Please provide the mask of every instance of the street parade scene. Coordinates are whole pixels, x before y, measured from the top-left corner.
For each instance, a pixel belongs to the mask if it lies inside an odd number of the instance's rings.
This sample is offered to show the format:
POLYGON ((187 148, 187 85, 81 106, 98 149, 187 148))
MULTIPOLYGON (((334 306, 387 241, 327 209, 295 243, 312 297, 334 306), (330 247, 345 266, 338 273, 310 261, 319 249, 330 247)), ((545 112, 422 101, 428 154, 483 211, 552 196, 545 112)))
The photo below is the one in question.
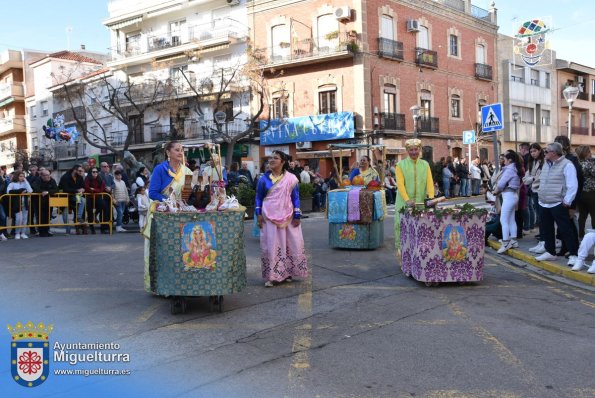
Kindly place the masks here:
MULTIPOLYGON (((155 1, 111 0, 82 5, 71 13, 102 29, 107 52, 85 45, 71 51, 71 39, 81 40, 83 27, 66 21, 66 47, 50 52, 13 35, 21 28, 11 24, 0 43, 0 301, 6 329, 0 349, 0 392, 10 397, 541 397, 595 397, 595 192, 595 60, 561 44, 573 28, 570 11, 557 15, 549 4, 525 6, 463 0, 378 1, 300 0, 285 1, 255 0, 155 1)), ((591 16, 595 5, 579 0, 574 11, 591 16)), ((8 15, 24 19, 23 6, 12 5, 8 15)), ((70 4, 59 0, 57 10, 70 4)))

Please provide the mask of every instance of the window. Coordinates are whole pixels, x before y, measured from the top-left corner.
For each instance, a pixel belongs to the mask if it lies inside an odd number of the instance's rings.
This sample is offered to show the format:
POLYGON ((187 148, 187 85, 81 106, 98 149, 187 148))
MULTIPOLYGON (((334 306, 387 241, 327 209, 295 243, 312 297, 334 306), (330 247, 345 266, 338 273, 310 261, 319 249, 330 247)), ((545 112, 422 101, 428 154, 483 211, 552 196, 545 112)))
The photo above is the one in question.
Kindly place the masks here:
POLYGON ((38 139, 37 137, 33 137, 31 140, 31 145, 32 143, 33 150, 37 150, 38 148, 38 139))
POLYGON ((233 101, 226 101, 222 103, 222 105, 221 110, 225 112, 226 116, 226 121, 228 122, 234 120, 234 113, 233 109, 234 105, 233 101))
POLYGON ((141 51, 141 33, 139 32, 135 32, 133 33, 127 34, 126 39, 126 47, 125 51, 130 54, 139 54, 141 51))
POLYGON ((394 114, 396 113, 396 87, 390 84, 384 85, 383 100, 383 108, 384 112, 394 114))
POLYGON ((541 114, 542 124, 544 126, 549 126, 551 125, 550 112, 549 110, 542 110, 541 114))
POLYGON ((431 116, 431 92, 427 90, 422 90, 421 93, 420 107, 421 106, 420 112, 421 120, 429 120, 431 116))
POLYGON ((433 163, 433 147, 429 146, 423 146, 422 149, 422 159, 425 160, 431 164, 433 163))
POLYGON ((486 64, 486 50, 484 45, 483 44, 480 44, 476 45, 476 63, 481 64, 486 64))
POLYGON ((390 40, 394 40, 394 29, 393 18, 390 16, 386 15, 382 15, 381 36, 382 38, 390 40))
POLYGON ((37 116, 36 111, 36 107, 37 106, 33 105, 29 107, 29 112, 30 118, 31 120, 35 120, 37 116))
MULTIPOLYGON (((183 36, 185 36, 186 36, 186 20, 184 19, 178 21, 170 22, 169 27, 171 38, 171 45, 176 46, 181 44, 183 36)), ((184 37, 184 42, 187 39, 184 37)))
POLYGON ((337 112, 336 103, 336 89, 331 90, 321 91, 319 93, 319 114, 326 114, 333 113, 337 112))
POLYGON ((273 98, 272 117, 274 119, 281 119, 289 117, 288 106, 289 101, 287 95, 280 95, 273 98))
POLYGON ((550 88, 551 86, 551 77, 549 72, 546 72, 545 75, 545 88, 550 88))
POLYGON ((537 70, 532 69, 530 70, 531 80, 531 85, 538 86, 539 86, 539 71, 537 70))
POLYGON ((42 112, 42 116, 48 116, 49 114, 49 106, 48 101, 43 101, 41 102, 42 112))
POLYGON ((531 124, 535 124, 535 112, 533 108, 524 107, 516 106, 512 106, 512 110, 511 115, 516 112, 520 115, 520 122, 522 123, 531 124))
POLYGON ((511 65, 511 81, 514 81, 522 83, 524 82, 524 76, 523 78, 524 72, 524 68, 520 66, 515 65, 511 65))
POLYGON ((460 108, 460 96, 455 94, 454 93, 451 97, 450 105, 451 111, 451 117, 454 118, 459 118, 461 117, 460 108))
POLYGON ((285 25, 277 25, 272 27, 271 31, 272 39, 272 55, 273 61, 281 60, 289 55, 290 48, 288 27, 285 25))
POLYGON ((338 34, 339 28, 338 22, 335 18, 333 14, 326 14, 318 17, 317 22, 318 39, 319 49, 321 52, 328 51, 335 48, 338 43, 338 37, 333 37, 336 31, 338 34))
POLYGON ((419 27, 419 31, 417 35, 418 47, 421 48, 426 49, 430 49, 429 29, 425 26, 421 25, 419 27))
POLYGON ((213 57, 213 69, 224 69, 230 66, 231 60, 231 54, 224 54, 226 55, 216 56, 218 57, 213 57))
POLYGON ((452 33, 449 37, 449 43, 450 55, 454 56, 458 56, 459 55, 458 44, 458 38, 456 35, 452 35, 452 33))

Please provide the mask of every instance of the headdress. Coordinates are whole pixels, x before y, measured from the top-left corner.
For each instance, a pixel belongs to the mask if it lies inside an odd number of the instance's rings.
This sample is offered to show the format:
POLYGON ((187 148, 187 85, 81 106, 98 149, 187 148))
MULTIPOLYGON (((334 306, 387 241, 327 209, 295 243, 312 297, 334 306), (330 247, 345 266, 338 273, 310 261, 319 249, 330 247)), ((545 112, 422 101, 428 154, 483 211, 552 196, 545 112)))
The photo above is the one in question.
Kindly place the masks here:
POLYGON ((422 144, 420 139, 410 139, 406 141, 405 142, 405 146, 408 151, 411 148, 417 147, 420 148, 422 147, 422 144))

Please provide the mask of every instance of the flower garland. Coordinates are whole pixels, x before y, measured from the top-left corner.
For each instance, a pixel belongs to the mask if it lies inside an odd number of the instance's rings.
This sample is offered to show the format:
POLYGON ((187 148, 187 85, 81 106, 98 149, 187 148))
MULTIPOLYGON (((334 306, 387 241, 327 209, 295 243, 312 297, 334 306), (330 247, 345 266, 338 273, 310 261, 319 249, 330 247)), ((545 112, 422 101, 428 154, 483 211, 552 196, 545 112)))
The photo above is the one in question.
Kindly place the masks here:
POLYGON ((487 216, 488 212, 488 209, 475 207, 471 204, 467 203, 461 206, 459 205, 452 207, 439 208, 431 209, 423 207, 404 207, 398 211, 402 214, 408 213, 414 216, 422 216, 431 213, 439 220, 445 217, 451 216, 454 219, 460 219, 466 216, 468 217, 479 216, 487 216))

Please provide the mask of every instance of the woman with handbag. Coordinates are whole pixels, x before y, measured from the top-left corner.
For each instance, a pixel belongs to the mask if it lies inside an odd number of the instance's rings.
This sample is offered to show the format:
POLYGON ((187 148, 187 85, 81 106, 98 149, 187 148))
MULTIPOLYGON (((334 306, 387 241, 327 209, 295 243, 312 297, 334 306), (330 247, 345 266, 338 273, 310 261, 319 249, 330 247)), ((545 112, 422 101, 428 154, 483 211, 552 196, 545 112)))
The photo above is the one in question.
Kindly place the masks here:
POLYGON ((499 177, 494 194, 502 196, 502 202, 500 216, 500 220, 502 227, 502 244, 497 253, 503 253, 511 248, 518 247, 516 239, 517 235, 517 225, 515 219, 515 214, 516 208, 519 202, 519 192, 522 174, 522 166, 520 158, 516 152, 510 151, 504 155, 505 161, 505 165, 499 177))

